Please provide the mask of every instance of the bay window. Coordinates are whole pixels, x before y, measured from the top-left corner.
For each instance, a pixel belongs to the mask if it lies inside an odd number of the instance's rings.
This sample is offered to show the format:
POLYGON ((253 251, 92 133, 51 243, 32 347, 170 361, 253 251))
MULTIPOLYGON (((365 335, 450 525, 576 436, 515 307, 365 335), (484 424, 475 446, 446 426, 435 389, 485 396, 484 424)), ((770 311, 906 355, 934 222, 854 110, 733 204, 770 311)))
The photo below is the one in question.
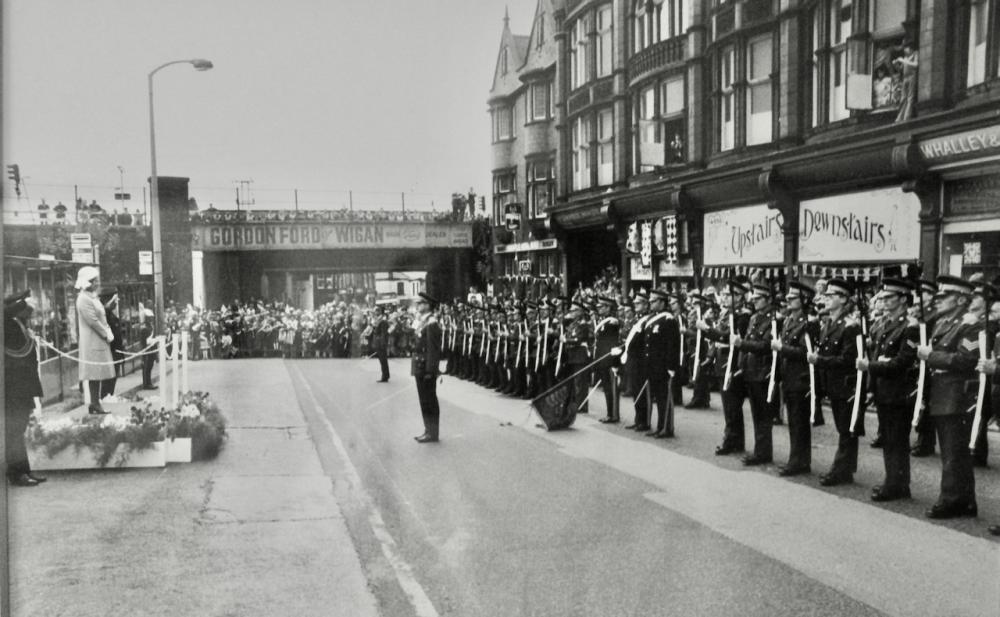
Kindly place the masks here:
POLYGON ((633 53, 637 53, 645 48, 650 44, 649 29, 650 21, 652 17, 647 10, 646 5, 646 0, 636 0, 634 4, 633 31, 633 53))
POLYGON ((590 143, 591 135, 589 118, 580 117, 573 121, 571 139, 571 150, 573 173, 573 179, 572 184, 573 190, 579 190, 591 187, 590 170, 590 143))
POLYGON ((548 82, 543 83, 532 83, 529 89, 529 95, 530 99, 528 107, 530 110, 530 115, 529 120, 534 121, 549 119, 552 115, 552 85, 548 82))
POLYGON ((746 110, 747 116, 747 145, 752 145, 770 142, 773 136, 772 119, 772 86, 771 75, 773 67, 773 39, 771 33, 751 40, 747 48, 747 84, 748 89, 746 110))
POLYGON ((597 77, 602 77, 610 75, 612 71, 613 45, 613 35, 612 4, 607 4, 598 8, 596 14, 596 27, 597 31, 596 42, 596 73, 597 77))
POLYGON ((637 119, 635 126, 638 143, 637 159, 635 165, 638 172, 651 171, 657 167, 663 165, 663 143, 661 137, 656 107, 656 90, 654 85, 642 89, 638 94, 637 119))
POLYGON ((570 62, 570 88, 575 89, 588 82, 588 68, 591 62, 588 52, 588 31, 586 15, 577 19, 573 24, 570 31, 570 42, 569 46, 570 62))
POLYGON ((661 92, 661 116, 663 123, 662 134, 666 147, 665 164, 683 163, 686 159, 685 150, 686 143, 685 88, 685 77, 681 75, 666 80, 662 83, 661 92))
POLYGON ((493 143, 513 138, 513 115, 511 106, 499 106, 493 108, 492 112, 493 128, 493 143))
POLYGON ((719 117, 719 147, 720 151, 732 150, 735 145, 735 50, 734 46, 726 46, 722 51, 719 58, 718 79, 718 86, 720 94, 719 117))
POLYGON ((532 161, 527 164, 527 196, 528 216, 532 218, 544 216, 546 208, 551 205, 554 192, 554 180, 553 165, 551 160, 532 161))
POLYGON ((598 157, 597 164, 598 177, 597 181, 598 185, 607 185, 613 183, 614 179, 614 116, 612 108, 599 111, 597 117, 597 135, 598 139, 597 152, 598 157))
POLYGON ((684 0, 662 0, 661 4, 657 5, 658 17, 658 39, 662 41, 684 34, 687 26, 685 19, 685 4, 684 0))
POLYGON ((512 168, 493 172, 493 225, 503 225, 505 220, 505 206, 509 203, 513 203, 517 201, 516 187, 516 168, 512 168))

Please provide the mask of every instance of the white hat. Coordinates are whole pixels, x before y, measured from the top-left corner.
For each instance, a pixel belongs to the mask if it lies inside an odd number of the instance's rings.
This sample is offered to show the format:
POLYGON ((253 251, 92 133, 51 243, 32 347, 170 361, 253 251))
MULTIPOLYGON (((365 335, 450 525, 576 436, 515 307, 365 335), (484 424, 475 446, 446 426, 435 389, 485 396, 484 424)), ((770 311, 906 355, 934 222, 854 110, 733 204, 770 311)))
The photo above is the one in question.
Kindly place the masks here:
POLYGON ((99 271, 96 267, 90 266, 82 266, 78 272, 75 288, 80 290, 86 287, 93 280, 99 277, 99 271))

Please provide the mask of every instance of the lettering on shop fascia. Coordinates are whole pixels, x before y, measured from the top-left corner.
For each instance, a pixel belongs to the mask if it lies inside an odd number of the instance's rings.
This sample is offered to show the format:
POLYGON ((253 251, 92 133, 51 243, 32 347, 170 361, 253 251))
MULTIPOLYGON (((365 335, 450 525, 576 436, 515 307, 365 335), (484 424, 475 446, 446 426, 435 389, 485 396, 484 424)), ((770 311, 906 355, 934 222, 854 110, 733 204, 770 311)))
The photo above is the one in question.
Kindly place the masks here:
POLYGON ((732 253, 742 258, 745 251, 750 249, 762 241, 782 235, 783 223, 783 217, 780 212, 776 212, 766 217, 761 221, 745 226, 733 226, 731 232, 731 245, 732 253))
POLYGON ((807 241, 815 234, 825 234, 843 240, 849 240, 869 245, 877 252, 882 252, 886 247, 886 225, 880 221, 872 220, 867 216, 862 219, 853 213, 839 215, 824 211, 815 211, 806 207, 802 207, 801 240, 807 241))
POLYGON ((932 161, 982 152, 995 149, 1000 150, 1000 127, 990 127, 990 128, 966 132, 941 138, 928 140, 920 143, 920 150, 926 160, 932 161))

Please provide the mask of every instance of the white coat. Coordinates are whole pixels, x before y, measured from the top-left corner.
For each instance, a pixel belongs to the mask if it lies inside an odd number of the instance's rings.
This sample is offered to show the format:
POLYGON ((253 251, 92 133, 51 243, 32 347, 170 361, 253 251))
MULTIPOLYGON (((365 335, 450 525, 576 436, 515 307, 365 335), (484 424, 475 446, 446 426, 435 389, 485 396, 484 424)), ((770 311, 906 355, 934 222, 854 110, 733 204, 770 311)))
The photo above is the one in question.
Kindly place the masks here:
POLYGON ((79 379, 95 381, 114 378, 115 374, 109 340, 113 333, 107 321, 104 306, 94 292, 81 291, 76 300, 76 307, 79 325, 79 358, 81 362, 79 369, 79 379), (106 362, 102 365, 88 364, 84 362, 106 362))

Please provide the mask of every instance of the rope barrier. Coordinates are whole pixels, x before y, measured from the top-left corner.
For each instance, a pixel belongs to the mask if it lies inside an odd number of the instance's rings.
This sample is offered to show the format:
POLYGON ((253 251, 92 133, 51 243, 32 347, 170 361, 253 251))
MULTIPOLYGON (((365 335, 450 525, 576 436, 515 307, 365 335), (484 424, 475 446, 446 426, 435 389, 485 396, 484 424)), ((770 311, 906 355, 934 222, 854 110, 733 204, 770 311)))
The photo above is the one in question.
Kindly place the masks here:
POLYGON ((103 362, 83 360, 78 357, 62 351, 55 347, 50 343, 36 336, 34 338, 37 345, 47 348, 60 356, 77 362, 81 364, 96 365, 101 366, 114 365, 125 360, 145 355, 145 353, 154 349, 159 344, 155 342, 137 352, 120 352, 127 357, 111 362, 103 362))

